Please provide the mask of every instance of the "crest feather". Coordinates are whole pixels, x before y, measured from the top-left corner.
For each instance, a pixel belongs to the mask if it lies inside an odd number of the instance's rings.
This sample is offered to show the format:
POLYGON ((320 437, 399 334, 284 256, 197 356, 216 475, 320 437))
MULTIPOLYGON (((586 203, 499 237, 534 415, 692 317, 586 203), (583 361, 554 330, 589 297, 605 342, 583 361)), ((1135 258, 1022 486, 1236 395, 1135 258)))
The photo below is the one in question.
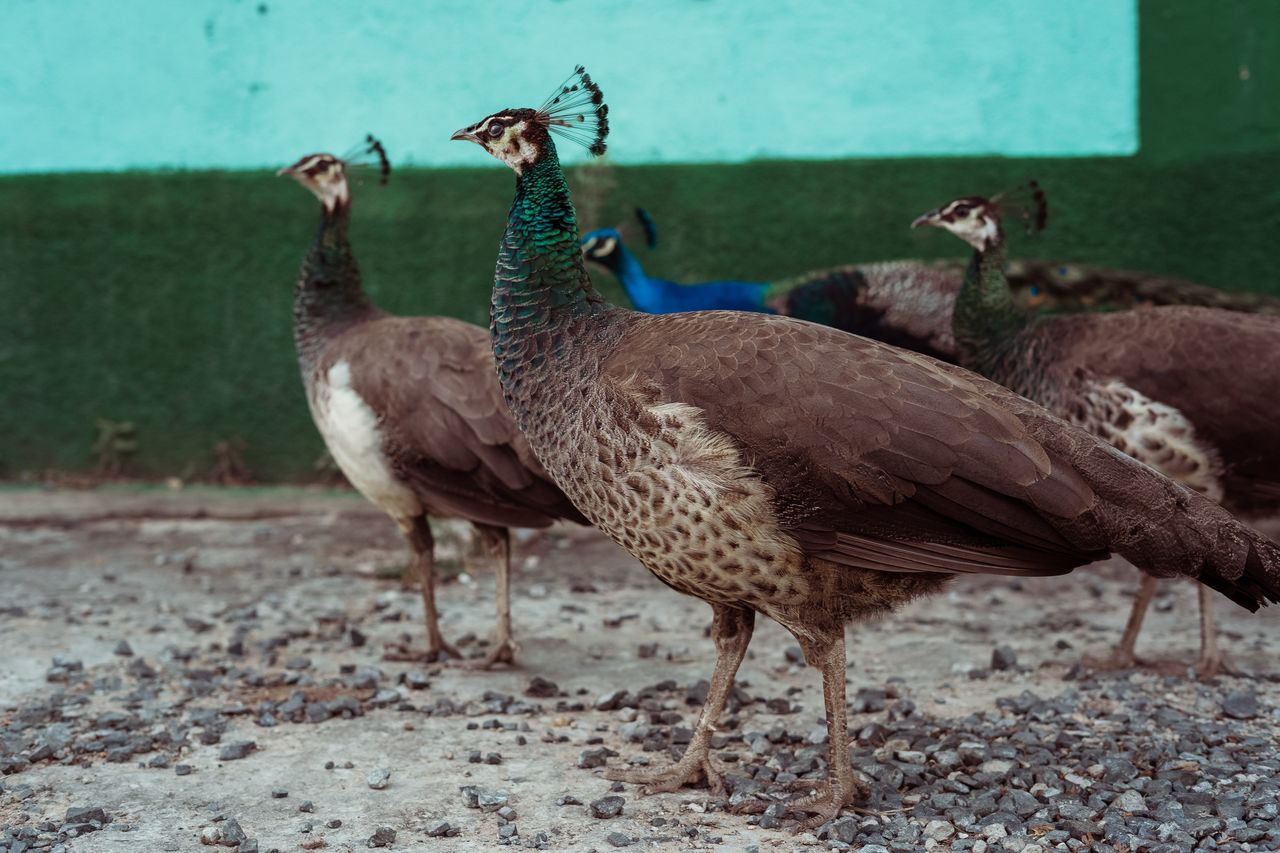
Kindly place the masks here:
POLYGON ((1048 210, 1047 196, 1036 180, 1030 180, 1025 183, 995 196, 992 201, 997 203, 999 213, 1003 216, 1012 216, 1020 220, 1027 234, 1036 234, 1047 228, 1048 210))
POLYGON ((608 106, 604 102, 600 88, 580 64, 569 77, 542 105, 537 111, 537 119, 551 131, 586 148, 596 157, 605 154, 608 131, 608 106))
POLYGON ((355 146, 340 158, 346 167, 359 166, 377 167, 379 174, 379 183, 385 185, 388 181, 391 168, 388 156, 382 143, 371 134, 367 134, 365 140, 355 146))

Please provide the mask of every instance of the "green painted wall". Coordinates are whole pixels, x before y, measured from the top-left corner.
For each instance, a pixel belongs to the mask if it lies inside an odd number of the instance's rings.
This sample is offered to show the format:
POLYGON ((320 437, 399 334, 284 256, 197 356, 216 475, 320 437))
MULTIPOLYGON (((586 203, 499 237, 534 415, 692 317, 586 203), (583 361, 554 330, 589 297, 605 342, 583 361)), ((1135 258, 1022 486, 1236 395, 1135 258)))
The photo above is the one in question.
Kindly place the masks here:
MULTIPOLYGON (((0 474, 91 467, 95 417, 136 421, 141 448, 133 470, 142 474, 200 474, 210 466, 216 440, 243 438, 249 465, 263 478, 304 478, 322 449, 307 416, 292 354, 289 324, 291 282, 316 220, 315 204, 303 190, 266 172, 16 176, 0 179, 0 474)), ((1051 230, 1022 253, 1152 269, 1226 287, 1280 292, 1273 259, 1280 218, 1280 6, 1265 0, 1246 2, 1145 2, 1141 8, 1141 152, 1131 159, 915 159, 752 163, 730 166, 636 166, 616 168, 579 197, 585 226, 614 224, 637 202, 652 210, 664 234, 662 250, 642 257, 652 271, 677 279, 732 277, 767 279, 852 260, 956 254, 953 237, 907 230, 913 216, 958 194, 992 191, 1034 175, 1049 189, 1054 212, 1051 230), (597 188, 613 184, 603 201, 597 188)), ((484 323, 495 247, 513 188, 509 173, 490 170, 402 171, 390 187, 357 186, 353 239, 374 296, 392 312, 451 314, 484 323)))

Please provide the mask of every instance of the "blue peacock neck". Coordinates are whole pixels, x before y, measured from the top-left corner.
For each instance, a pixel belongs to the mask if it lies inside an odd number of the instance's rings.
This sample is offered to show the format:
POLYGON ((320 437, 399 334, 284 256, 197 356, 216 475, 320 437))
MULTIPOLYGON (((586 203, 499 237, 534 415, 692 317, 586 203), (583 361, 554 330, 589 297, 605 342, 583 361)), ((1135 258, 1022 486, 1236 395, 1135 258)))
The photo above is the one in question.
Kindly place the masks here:
POLYGON ((1015 303, 1004 272, 1008 252, 1001 233, 983 249, 976 249, 972 256, 953 310, 953 329, 962 365, 1006 385, 1019 366, 1011 361, 1011 341, 1030 323, 1030 315, 1015 303))
POLYGON ((331 209, 324 207, 320 226, 304 260, 294 292, 294 331, 295 345, 305 374, 309 372, 327 341, 344 329, 380 313, 363 290, 359 268, 348 239, 350 203, 340 201, 331 209))

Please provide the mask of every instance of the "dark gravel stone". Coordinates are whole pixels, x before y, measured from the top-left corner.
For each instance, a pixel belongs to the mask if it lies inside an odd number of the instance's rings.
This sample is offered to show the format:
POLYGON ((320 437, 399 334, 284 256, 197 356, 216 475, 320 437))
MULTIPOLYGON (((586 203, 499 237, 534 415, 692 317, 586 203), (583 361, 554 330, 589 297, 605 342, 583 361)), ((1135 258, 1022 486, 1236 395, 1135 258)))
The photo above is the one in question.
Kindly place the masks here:
POLYGON ((238 846, 247 840, 247 836, 236 819, 233 818, 226 821, 222 826, 222 844, 229 847, 238 846))
POLYGON ((593 801, 588 805, 592 816, 598 819, 606 819, 619 816, 622 812, 625 805, 625 798, 615 795, 609 795, 593 801))
POLYGON ((179 764, 174 767, 175 774, 179 776, 185 776, 191 774, 194 768, 188 764, 179 764))
POLYGON ((271 797, 277 799, 287 798, 289 794, 288 790, 283 788, 274 788, 271 792, 271 797))
POLYGON ((1002 671, 1016 668, 1017 664, 1017 658, 1016 654, 1012 648, 1006 645, 1002 645, 995 648, 992 653, 990 669, 994 671, 1002 671))
POLYGON ((632 845, 635 841, 629 836, 620 832, 610 832, 606 838, 607 842, 614 847, 626 847, 632 845))
POLYGON ((134 653, 129 643, 124 640, 120 640, 113 649, 113 653, 119 656, 129 657, 133 656, 134 653))
POLYGON ((219 753, 219 761, 228 761, 239 760, 245 758, 257 749, 256 741, 238 741, 223 746, 219 753))
POLYGON ((525 691, 525 695, 534 698, 555 698, 560 692, 558 685, 551 681, 541 677, 536 676, 531 679, 525 691))
POLYGON ((1256 717, 1259 712, 1259 703, 1255 693, 1248 690, 1236 690, 1227 694, 1222 704, 1223 713, 1234 719, 1247 720, 1256 717))
POLYGON ((616 751, 611 750, 606 747, 599 747, 599 748, 584 750, 580 755, 577 764, 579 768, 589 769, 606 766, 608 757, 619 755, 616 751))
POLYGON ((446 820, 438 820, 427 826, 426 833, 427 837, 446 837, 452 832, 453 828, 451 824, 446 820))
POLYGON ((366 845, 370 848, 384 848, 389 847, 395 842, 397 834, 393 827, 377 827, 374 833, 368 840, 366 845))
POLYGON ((104 826, 110 821, 104 809, 99 806, 75 806, 67 809, 64 822, 80 824, 94 822, 104 826))
POLYGON ((314 806, 311 800, 304 800, 299 805, 297 810, 301 813, 314 813, 314 806))

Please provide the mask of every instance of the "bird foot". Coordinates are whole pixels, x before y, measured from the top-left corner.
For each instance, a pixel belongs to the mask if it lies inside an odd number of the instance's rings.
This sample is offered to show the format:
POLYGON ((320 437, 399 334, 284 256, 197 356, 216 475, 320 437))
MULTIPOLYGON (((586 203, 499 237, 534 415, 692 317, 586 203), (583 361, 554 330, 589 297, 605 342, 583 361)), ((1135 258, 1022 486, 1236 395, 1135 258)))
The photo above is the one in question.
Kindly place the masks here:
MULTIPOLYGON (((808 781, 808 786, 814 793, 786 803, 788 810, 811 813, 811 817, 801 821, 797 824, 794 831, 798 833, 816 829, 825 823, 838 817, 843 809, 867 798, 870 792, 866 785, 853 778, 847 784, 838 779, 834 783, 829 780, 797 780, 798 783, 808 781)), ((866 814, 873 813, 862 809, 850 808, 856 812, 866 814)))
POLYGON ((461 659, 450 662, 450 666, 474 671, 479 670, 487 670, 500 663, 514 666, 516 653, 520 650, 518 646, 509 636, 494 643, 492 648, 483 658, 469 659, 461 659))
POLYGON ((638 770, 608 769, 604 775, 606 779, 645 786, 641 789, 644 795, 675 792, 686 786, 692 786, 703 778, 714 795, 722 796, 725 790, 723 779, 711 762, 709 749, 690 750, 676 763, 662 768, 638 770))
POLYGON ((1088 668, 1104 671, 1119 671, 1133 669, 1146 666, 1147 662, 1132 653, 1117 649, 1108 655, 1099 657, 1087 655, 1081 660, 1088 668))
POLYGON ((1242 676, 1246 674, 1230 663, 1222 653, 1201 654, 1194 666, 1194 671, 1198 680, 1205 681, 1211 680, 1218 675, 1242 676))
POLYGON ((457 648, 438 637, 433 643, 429 641, 427 650, 417 650, 405 642, 388 643, 384 647, 383 660, 391 662, 432 663, 461 660, 463 656, 457 648))

